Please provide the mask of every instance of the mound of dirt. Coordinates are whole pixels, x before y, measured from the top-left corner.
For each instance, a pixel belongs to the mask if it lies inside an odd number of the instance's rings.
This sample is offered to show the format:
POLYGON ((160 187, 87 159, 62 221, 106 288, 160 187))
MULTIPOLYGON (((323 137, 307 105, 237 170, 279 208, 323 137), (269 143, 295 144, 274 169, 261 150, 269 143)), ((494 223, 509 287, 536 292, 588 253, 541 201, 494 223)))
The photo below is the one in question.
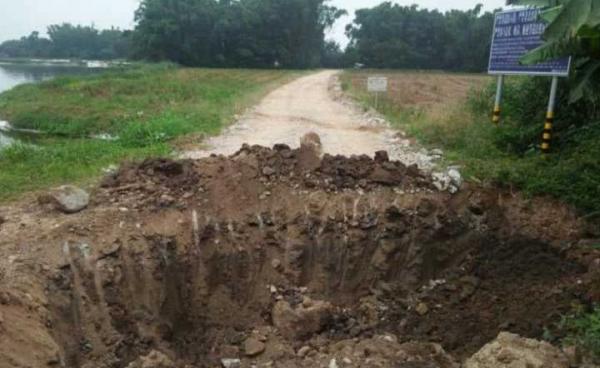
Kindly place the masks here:
MULTIPOLYGON (((196 161, 149 160, 124 166, 95 192, 89 209, 68 218, 29 209, 35 221, 9 216, 0 231, 7 235, 0 242, 4 260, 0 261, 0 360, 12 367, 213 367, 217 366, 330 367, 453 367, 505 330, 540 339, 544 328, 551 328, 574 303, 588 303, 592 280, 575 247, 561 250, 555 246, 564 240, 531 224, 540 219, 519 213, 507 197, 475 188, 455 196, 433 190, 430 178, 416 168, 389 161, 384 151, 370 157, 319 156, 315 150, 277 145, 272 149, 247 145, 231 157, 216 156, 196 161)), ((557 216, 552 221, 575 227, 570 218, 557 216)))

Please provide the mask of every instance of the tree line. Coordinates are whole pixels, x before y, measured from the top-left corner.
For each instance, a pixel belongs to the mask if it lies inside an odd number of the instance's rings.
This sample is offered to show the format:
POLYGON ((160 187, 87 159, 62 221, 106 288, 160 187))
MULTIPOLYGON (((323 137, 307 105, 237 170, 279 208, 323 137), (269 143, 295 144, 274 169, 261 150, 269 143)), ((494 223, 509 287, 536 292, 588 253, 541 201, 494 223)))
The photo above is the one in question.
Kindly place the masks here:
POLYGON ((345 12, 327 4, 327 0, 143 0, 135 15, 137 25, 133 37, 135 57, 153 60, 171 60, 185 65, 200 66, 243 67, 267 67, 306 68, 321 66, 321 54, 325 46, 325 32, 345 12))
POLYGON ((135 14, 136 28, 132 31, 109 30, 99 31, 92 27, 74 26, 67 24, 48 28, 48 38, 42 38, 36 32, 19 40, 6 42, 0 45, 0 56, 23 57, 90 58, 106 59, 127 57, 133 59, 153 61, 172 61, 186 66, 283 68, 349 67, 359 63, 371 68, 443 69, 471 71, 482 71, 486 69, 493 24, 493 13, 483 13, 481 4, 469 11, 454 10, 444 13, 434 10, 420 9, 417 5, 403 6, 386 2, 372 8, 358 10, 352 24, 348 25, 346 32, 351 41, 345 51, 335 42, 326 40, 327 31, 346 11, 328 5, 329 0, 142 0, 135 14))
POLYGON ((347 27, 347 34, 352 40, 346 52, 346 57, 372 68, 444 69, 445 70, 484 71, 487 67, 495 14, 490 12, 482 13, 482 5, 477 5, 474 9, 465 11, 454 10, 444 13, 434 10, 420 9, 417 5, 405 6, 384 2, 378 6, 368 9, 357 10, 354 22, 347 27))
POLYGON ((47 28, 47 37, 41 37, 39 32, 33 32, 29 35, 18 40, 10 40, 0 44, 0 57, 27 58, 63 58, 96 59, 105 60, 127 58, 130 54, 130 46, 131 31, 123 31, 115 28, 104 30, 99 30, 92 26, 73 25, 69 23, 64 23, 59 25, 52 25, 47 28))

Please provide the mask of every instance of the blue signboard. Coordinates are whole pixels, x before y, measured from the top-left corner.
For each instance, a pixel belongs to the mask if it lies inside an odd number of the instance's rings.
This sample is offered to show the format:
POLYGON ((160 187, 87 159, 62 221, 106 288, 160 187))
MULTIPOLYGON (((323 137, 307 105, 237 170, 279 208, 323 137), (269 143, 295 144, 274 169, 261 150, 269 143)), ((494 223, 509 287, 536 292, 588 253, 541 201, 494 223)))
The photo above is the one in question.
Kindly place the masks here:
POLYGON ((489 74, 502 75, 516 74, 525 75, 568 76, 569 72, 571 59, 567 58, 526 66, 520 64, 519 60, 528 52, 543 44, 542 36, 545 30, 546 24, 537 18, 541 10, 533 8, 501 12, 496 14, 489 66, 489 74))

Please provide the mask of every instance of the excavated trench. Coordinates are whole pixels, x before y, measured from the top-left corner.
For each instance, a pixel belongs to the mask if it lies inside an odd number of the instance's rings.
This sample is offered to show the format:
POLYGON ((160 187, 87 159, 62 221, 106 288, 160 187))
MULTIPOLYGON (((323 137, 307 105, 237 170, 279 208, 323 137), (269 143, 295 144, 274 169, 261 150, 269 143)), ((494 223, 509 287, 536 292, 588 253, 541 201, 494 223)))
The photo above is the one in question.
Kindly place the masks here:
POLYGON ((506 330, 537 339, 553 328, 574 302, 585 302, 585 287, 580 281, 587 270, 544 241, 516 231, 495 193, 467 190, 456 196, 435 192, 427 176, 412 168, 388 161, 382 152, 373 160, 367 157, 346 158, 326 156, 320 161, 308 149, 292 150, 282 145, 274 148, 245 147, 232 158, 216 157, 198 161, 155 160, 125 167, 107 179, 96 196, 96 204, 108 202, 121 211, 95 214, 93 235, 69 238, 63 245, 64 260, 49 277, 46 327, 59 348, 57 359, 48 360, 48 366, 81 367, 213 367, 240 362, 241 366, 312 367, 325 366, 335 356, 343 367, 451 367, 506 330), (410 357, 403 360, 395 352, 410 341, 440 344, 447 352, 421 352, 419 365, 410 357), (352 351, 352 359, 342 360, 341 351, 352 351))

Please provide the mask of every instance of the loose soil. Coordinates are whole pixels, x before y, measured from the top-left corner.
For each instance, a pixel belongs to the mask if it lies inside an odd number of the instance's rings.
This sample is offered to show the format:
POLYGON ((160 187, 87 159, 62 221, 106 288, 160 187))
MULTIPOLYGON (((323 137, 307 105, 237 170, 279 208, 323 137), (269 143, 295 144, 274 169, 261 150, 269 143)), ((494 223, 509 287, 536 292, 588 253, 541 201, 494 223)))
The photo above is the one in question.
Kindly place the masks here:
POLYGON ((0 367, 132 367, 215 367, 240 361, 242 367, 453 367, 505 330, 540 339, 545 330, 554 332, 562 315, 575 305, 596 301, 593 261, 600 255, 576 245, 585 234, 581 223, 568 209, 541 199, 526 201, 518 196, 489 189, 466 187, 456 195, 436 192, 429 176, 416 167, 389 160, 384 151, 370 156, 318 156, 313 148, 292 149, 284 144, 269 148, 247 145, 233 155, 179 161, 160 159, 125 165, 93 192, 91 208, 72 216, 62 215, 33 202, 2 208, 0 228, 0 367))

